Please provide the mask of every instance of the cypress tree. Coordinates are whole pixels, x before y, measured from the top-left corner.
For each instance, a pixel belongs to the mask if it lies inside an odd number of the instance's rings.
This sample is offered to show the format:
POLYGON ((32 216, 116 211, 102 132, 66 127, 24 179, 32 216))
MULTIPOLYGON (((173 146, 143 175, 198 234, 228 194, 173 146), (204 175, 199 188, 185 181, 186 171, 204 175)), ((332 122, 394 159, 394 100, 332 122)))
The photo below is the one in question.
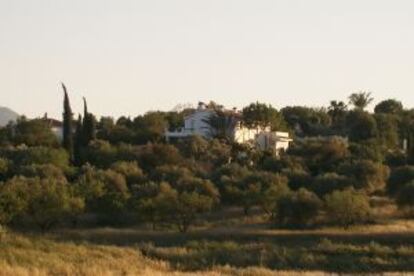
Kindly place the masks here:
POLYGON ((64 102, 63 123, 63 147, 65 148, 69 155, 71 160, 73 161, 73 125, 72 127, 73 121, 73 115, 72 110, 70 104, 69 98, 66 87, 62 82, 62 86, 64 94, 64 102))
POLYGON ((84 146, 87 146, 92 140, 96 139, 96 120, 94 115, 88 112, 87 103, 85 98, 83 98, 84 102, 84 108, 83 127, 83 141, 84 146))
POLYGON ((74 146, 74 160, 77 165, 81 165, 82 161, 82 157, 83 137, 83 130, 82 117, 79 113, 78 119, 76 125, 75 135, 74 146))

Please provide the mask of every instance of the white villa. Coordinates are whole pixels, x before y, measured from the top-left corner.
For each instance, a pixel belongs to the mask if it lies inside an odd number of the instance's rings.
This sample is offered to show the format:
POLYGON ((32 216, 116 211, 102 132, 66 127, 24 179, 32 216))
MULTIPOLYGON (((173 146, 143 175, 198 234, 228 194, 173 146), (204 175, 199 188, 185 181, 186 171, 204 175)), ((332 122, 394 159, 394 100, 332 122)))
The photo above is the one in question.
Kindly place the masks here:
POLYGON ((59 142, 62 142, 63 140, 63 124, 61 121, 51 118, 49 118, 46 112, 43 118, 41 119, 45 121, 45 122, 50 128, 57 138, 59 142))
MULTIPOLYGON (((237 119, 233 127, 229 131, 230 137, 236 142, 240 144, 249 144, 262 150, 272 150, 277 154, 282 151, 287 150, 292 139, 289 138, 289 133, 285 132, 275 132, 271 131, 270 127, 266 127, 248 128, 243 125, 241 119, 237 119)), ((198 135, 211 140, 213 131, 207 122, 208 118, 215 115, 216 110, 201 102, 200 102, 197 109, 191 114, 185 117, 185 123, 183 127, 174 131, 165 130, 165 137, 167 141, 189 137, 194 135, 198 135)), ((241 113, 234 109, 224 111, 233 113, 235 118, 241 118, 241 113)))

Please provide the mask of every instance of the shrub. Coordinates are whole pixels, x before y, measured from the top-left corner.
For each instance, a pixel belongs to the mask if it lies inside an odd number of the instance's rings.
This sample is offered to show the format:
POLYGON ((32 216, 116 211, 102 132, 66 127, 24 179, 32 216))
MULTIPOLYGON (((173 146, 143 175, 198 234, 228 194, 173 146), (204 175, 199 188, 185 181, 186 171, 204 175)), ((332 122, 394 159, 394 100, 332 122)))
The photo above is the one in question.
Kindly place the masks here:
POLYGON ((378 134, 377 124, 373 116, 367 112, 360 110, 355 110, 348 113, 346 119, 347 134, 351 141, 357 142, 374 138, 376 138, 378 134))
POLYGON ((93 140, 87 147, 82 150, 81 159, 82 163, 87 162, 95 166, 102 168, 107 168, 118 159, 118 155, 117 148, 106 141, 98 140, 93 140))
POLYGON ((29 178, 38 177, 43 179, 48 178, 64 180, 66 180, 65 175, 61 168, 51 164, 31 164, 33 165, 22 166, 16 169, 18 170, 15 172, 19 175, 24 176, 29 178))
POLYGON ((363 193, 356 191, 352 189, 348 189, 344 191, 335 191, 331 194, 327 195, 325 198, 327 214, 328 218, 333 222, 346 228, 353 224, 360 223, 365 221, 369 218, 370 212, 370 207, 369 200, 368 196, 363 193))
POLYGON ((4 158, 0 158, 0 181, 1 181, 6 179, 9 172, 10 166, 10 162, 9 160, 4 158))
POLYGON ((152 170, 159 166, 166 165, 178 165, 182 163, 183 159, 178 150, 175 146, 168 144, 149 144, 142 147, 139 158, 139 165, 144 171, 148 172, 152 172, 152 170))
POLYGON ((414 180, 414 166, 404 166, 393 169, 388 180, 387 186, 387 190, 390 195, 394 195, 394 196, 398 194, 402 188, 412 181, 414 180))
POLYGON ((83 199, 79 197, 74 196, 69 186, 66 182, 57 180, 52 178, 48 179, 16 177, 6 182, 1 188, 0 206, 1 220, 6 223, 18 216, 26 216, 32 220, 43 232, 48 230, 54 226, 63 219, 69 216, 73 213, 79 213, 83 208, 83 199))
POLYGON ((158 167, 155 171, 154 182, 150 182, 140 185, 134 185, 133 190, 134 197, 132 200, 133 205, 142 219, 152 223, 153 229, 159 221, 171 223, 177 226, 180 232, 187 232, 189 228, 199 214, 210 211, 219 200, 219 192, 211 181, 194 176, 190 170, 176 166, 166 165, 158 167))
POLYGON ((145 178, 143 171, 138 166, 137 162, 136 162, 119 161, 113 164, 112 163, 111 169, 116 172, 123 175, 126 179, 128 184, 130 185, 135 184, 142 182, 145 178))
POLYGON ((117 218, 118 213, 125 210, 130 195, 129 190, 124 176, 112 170, 98 170, 90 166, 84 166, 82 169, 82 173, 75 183, 75 188, 78 194, 83 196, 85 198, 88 209, 108 217, 117 218))
POLYGON ((349 145, 349 152, 350 150, 352 160, 368 160, 381 163, 384 159, 384 156, 382 150, 381 145, 379 144, 377 139, 370 139, 370 140, 355 142, 351 142, 349 145))
POLYGON ((18 181, 18 177, 17 179, 12 179, 7 182, 0 185, 0 224, 6 225, 18 216, 22 216, 27 207, 28 198, 29 194, 26 193, 25 184, 23 181, 18 181))
POLYGON ((412 210, 414 206, 414 181, 411 181, 411 182, 407 184, 402 188, 401 189, 398 194, 396 200, 398 207, 402 210, 409 211, 410 214, 413 214, 412 210))
POLYGON ((157 223, 161 221, 165 212, 165 211, 160 208, 159 202, 157 202, 157 196, 159 192, 160 188, 160 184, 153 182, 149 182, 141 184, 132 186, 132 192, 131 203, 132 207, 138 214, 139 218, 143 221, 151 223, 153 230, 155 230, 157 223))
POLYGON ((262 207, 265 212, 272 216, 274 212, 274 202, 279 198, 279 194, 284 194, 284 191, 288 190, 287 182, 287 178, 279 175, 268 172, 256 171, 250 171, 247 167, 243 167, 237 164, 231 164, 222 167, 219 171, 216 177, 220 179, 217 182, 225 203, 242 207, 246 216, 252 207, 258 205, 262 207))
POLYGON ((389 170, 388 166, 387 166, 367 160, 360 160, 350 163, 343 164, 339 169, 340 173, 352 179, 353 184, 354 188, 359 190, 363 190, 369 194, 378 191, 382 190, 386 187, 386 182, 389 176, 389 170))
POLYGON ((28 148, 24 146, 20 147, 14 148, 5 148, 1 149, 0 155, 4 156, 12 162, 14 168, 18 168, 21 166, 36 164, 42 165, 45 164, 51 164, 55 166, 63 169, 68 167, 69 163, 69 157, 67 153, 64 149, 58 149, 47 147, 32 147, 28 148))
POLYGON ((314 180, 312 186, 312 190, 317 194, 320 196, 323 196, 327 194, 331 193, 336 190, 342 190, 352 185, 352 183, 350 179, 349 180, 346 176, 335 174, 337 173, 328 173, 317 176, 314 180))
POLYGON ((36 146, 55 147, 59 145, 58 140, 55 134, 54 134, 46 120, 42 119, 38 119, 28 120, 24 118, 20 118, 17 123, 14 130, 13 140, 16 145, 23 144, 30 146, 36 146))
POLYGON ((261 208, 269 215, 271 220, 274 220, 277 214, 277 205, 279 201, 290 193, 290 190, 287 184, 287 179, 284 177, 277 176, 263 188, 259 196, 258 202, 261 208))
POLYGON ((289 150, 290 155, 291 154, 302 158, 306 161, 304 162, 309 169, 314 175, 322 172, 334 170, 338 164, 345 158, 349 155, 348 148, 348 143, 344 138, 335 136, 326 138, 324 137, 316 137, 306 138, 296 142, 289 150))
POLYGON ((284 171, 284 176, 285 174, 288 178, 288 182, 289 188, 293 190, 297 190, 301 188, 310 188, 310 186, 313 180, 311 175, 307 172, 303 170, 287 170, 289 171, 284 171))
POLYGON ((322 206, 322 202, 321 201, 316 194, 305 189, 301 188, 296 192, 292 192, 281 198, 276 206, 276 222, 283 226, 298 227, 304 227, 308 226, 314 222, 322 206))

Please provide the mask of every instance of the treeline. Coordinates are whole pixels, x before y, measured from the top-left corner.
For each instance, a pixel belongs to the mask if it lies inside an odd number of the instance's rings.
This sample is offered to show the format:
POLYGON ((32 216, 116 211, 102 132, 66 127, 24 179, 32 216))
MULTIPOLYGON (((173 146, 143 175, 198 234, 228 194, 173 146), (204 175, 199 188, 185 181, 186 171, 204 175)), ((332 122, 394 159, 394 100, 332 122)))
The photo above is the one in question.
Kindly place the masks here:
POLYGON ((117 121, 103 117, 99 121, 88 111, 86 100, 84 114, 75 119, 71 109, 68 94, 65 87, 63 119, 64 137, 61 145, 44 119, 23 119, 0 130, 0 223, 12 227, 36 225, 44 232, 61 223, 75 227, 86 215, 93 216, 99 224, 116 224, 131 220, 151 224, 153 228, 172 224, 180 231, 185 232, 208 212, 231 206, 240 207, 247 215, 253 207, 260 207, 275 227, 308 227, 329 223, 347 227, 353 224, 368 222, 372 219, 370 199, 373 195, 387 196, 396 201, 402 212, 411 216, 414 204, 414 110, 404 108, 398 100, 385 100, 376 105, 374 114, 364 110, 372 100, 370 93, 362 92, 349 96, 349 106, 342 101, 332 101, 329 107, 315 108, 292 106, 278 110, 267 104, 253 103, 242 110, 243 123, 248 126, 269 125, 275 130, 287 130, 295 138, 289 150, 277 157, 273 152, 262 152, 248 145, 233 144, 224 129, 231 113, 219 112, 210 122, 218 137, 208 140, 196 136, 169 144, 165 143, 163 135, 165 128, 175 129, 181 126, 184 118, 192 109, 173 112, 150 112, 132 119, 121 116, 117 121))

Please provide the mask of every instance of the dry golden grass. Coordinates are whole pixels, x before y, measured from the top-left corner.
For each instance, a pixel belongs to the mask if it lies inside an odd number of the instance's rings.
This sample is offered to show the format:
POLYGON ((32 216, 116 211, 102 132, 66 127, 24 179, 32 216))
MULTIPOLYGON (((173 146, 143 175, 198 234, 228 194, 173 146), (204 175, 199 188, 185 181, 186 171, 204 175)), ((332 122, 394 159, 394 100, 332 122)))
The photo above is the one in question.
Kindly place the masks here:
POLYGON ((221 267, 216 267, 206 271, 195 272, 184 272, 172 270, 166 262, 158 261, 154 261, 141 255, 138 250, 128 248, 112 246, 102 246, 87 244, 76 244, 69 242, 58 242, 50 240, 44 237, 34 236, 27 236, 19 234, 10 233, 3 236, 0 242, 0 276, 36 276, 57 275, 62 276, 69 275, 102 276, 129 275, 174 275, 178 276, 183 275, 203 275, 207 276, 230 275, 250 276, 261 275, 324 275, 324 272, 303 272, 273 271, 262 268, 253 268, 238 269, 227 266, 221 267))
POLYGON ((350 272, 371 273, 380 272, 383 267, 388 271, 409 271, 405 273, 390 273, 381 275, 408 275, 414 266, 409 263, 414 257, 414 220, 386 220, 379 224, 352 227, 346 230, 338 227, 328 227, 312 230, 288 230, 270 229, 258 220, 249 220, 231 225, 218 225, 212 228, 202 227, 185 235, 172 231, 154 231, 142 228, 103 228, 68 230, 60 230, 45 236, 30 234, 22 234, 8 233, 0 237, 0 276, 22 275, 105 275, 204 275, 208 276, 227 275, 253 276, 258 275, 327 275, 320 270, 339 271, 346 269, 350 272), (253 260, 261 249, 269 250, 263 255, 271 258, 262 262, 253 260), (235 254, 228 259, 227 254, 235 254), (332 265, 337 260, 339 266, 332 265), (278 261, 286 265, 276 265, 278 261), (149 249, 146 254, 146 243, 149 249))
POLYGON ((149 274, 154 275, 155 271, 162 273, 168 270, 168 264, 161 262, 155 262, 141 256, 137 250, 112 246, 78 245, 72 243, 60 242, 54 242, 45 238, 37 237, 26 237, 21 235, 9 234, 1 240, 0 261, 0 275, 147 275, 149 274))

